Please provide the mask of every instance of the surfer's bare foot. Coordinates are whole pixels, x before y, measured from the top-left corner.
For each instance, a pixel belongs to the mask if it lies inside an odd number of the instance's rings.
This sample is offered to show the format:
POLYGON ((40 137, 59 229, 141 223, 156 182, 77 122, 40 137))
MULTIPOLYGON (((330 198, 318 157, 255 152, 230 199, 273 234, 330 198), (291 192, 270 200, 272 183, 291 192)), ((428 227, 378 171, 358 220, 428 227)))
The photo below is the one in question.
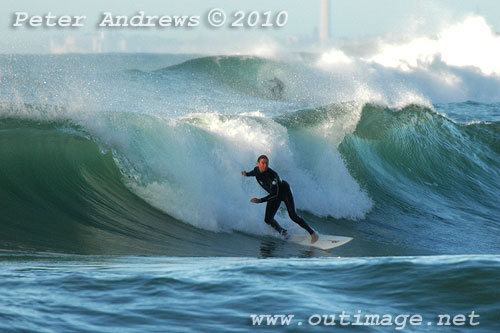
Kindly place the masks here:
POLYGON ((311 233, 311 243, 315 243, 318 239, 318 236, 316 232, 315 231, 312 235, 311 233))

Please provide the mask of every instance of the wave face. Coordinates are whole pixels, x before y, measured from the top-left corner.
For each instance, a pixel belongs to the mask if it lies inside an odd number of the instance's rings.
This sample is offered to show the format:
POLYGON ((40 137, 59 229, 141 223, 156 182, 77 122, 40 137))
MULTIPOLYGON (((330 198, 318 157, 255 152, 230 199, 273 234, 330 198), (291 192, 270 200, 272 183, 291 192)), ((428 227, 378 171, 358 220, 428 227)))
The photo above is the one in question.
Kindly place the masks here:
MULTIPOLYGON (((251 205, 248 199, 265 195, 253 179, 242 178, 240 171, 253 169, 257 155, 268 154, 272 168, 291 184, 299 211, 319 232, 352 236, 357 241, 337 253, 358 255, 453 253, 491 253, 497 250, 499 181, 499 110, 490 93, 485 99, 471 91, 471 101, 460 101, 465 95, 442 90, 430 96, 428 84, 439 85, 436 73, 430 75, 435 62, 403 69, 347 53, 290 54, 283 58, 269 59, 250 56, 186 56, 136 55, 0 56, 1 73, 0 102, 0 145, 2 197, 2 248, 9 251, 23 249, 78 253, 156 253, 178 255, 234 255, 234 243, 245 244, 237 249, 241 255, 303 255, 300 249, 283 250, 273 231, 263 221, 265 205, 251 205), (282 95, 276 95, 274 89, 278 78, 283 85, 282 95)), ((479 81, 492 91, 499 82, 494 72, 479 71, 450 62, 440 64, 455 73, 462 71, 464 84, 472 86, 479 81)), ((293 233, 304 232, 281 210, 276 219, 293 233)))
MULTIPOLYGON (((70 122, 41 122, 6 118, 0 123, 1 191, 4 204, 2 214, 2 242, 5 249, 38 249, 83 253, 200 253, 193 242, 211 242, 228 232, 237 231, 257 235, 274 235, 262 221, 264 205, 248 205, 248 197, 264 194, 252 179, 242 179, 239 171, 253 167, 253 159, 259 151, 270 155, 271 165, 294 187, 297 206, 318 230, 331 233, 341 230, 356 237, 372 239, 370 252, 387 243, 400 247, 398 251, 423 251, 430 246, 437 251, 456 253, 464 251, 487 253, 495 246, 499 231, 496 200, 500 198, 499 169, 500 140, 497 123, 460 124, 421 106, 412 105, 398 111, 372 104, 364 105, 356 118, 358 106, 354 104, 339 104, 313 109, 307 109, 273 118, 251 115, 195 114, 175 119, 129 114, 100 119, 99 126, 89 130, 70 122)), ((293 232, 301 232, 281 210, 276 219, 293 232)), ((209 253, 228 253, 229 248, 222 246, 209 253)))
MULTIPOLYGON (((279 77, 284 81, 293 74, 294 69, 288 64, 270 59, 266 59, 255 57, 221 56, 212 56, 189 60, 180 64, 167 67, 159 72, 167 72, 178 71, 190 73, 197 73, 197 75, 205 75, 212 80, 221 83, 227 88, 256 97, 275 99, 279 96, 272 93, 271 88, 276 84, 270 81, 275 77, 279 77)), ((288 88, 286 93, 291 94, 288 88)))
POLYGON ((7 119, 1 122, 0 137, 0 156, 1 160, 0 191, 3 203, 2 208, 1 241, 4 248, 21 250, 38 249, 71 252, 95 252, 111 253, 133 251, 147 241, 147 247, 154 247, 154 243, 159 243, 157 233, 162 231, 158 224, 166 217, 146 204, 124 186, 120 172, 116 165, 110 152, 100 152, 96 144, 83 136, 78 128, 59 123, 37 124, 36 122, 7 119))
MULTIPOLYGON (((13 119, 3 119, 0 123, 0 195, 2 202, 0 232, 0 245, 3 251, 35 251, 90 254, 153 254, 191 256, 203 255, 230 255, 231 239, 222 248, 218 234, 202 234, 197 230, 154 208, 126 187, 126 175, 120 171, 116 159, 111 151, 104 149, 79 126, 70 123, 58 122, 41 123, 33 121, 13 119)), ((234 242, 240 241, 236 235, 234 242)), ((249 253, 242 249, 241 254, 249 253)))
POLYGON ((374 105, 367 105, 353 134, 349 135, 340 145, 340 149, 356 179, 366 187, 379 208, 392 211, 390 224, 402 232, 425 238, 431 239, 444 250, 453 248, 451 243, 457 242, 466 247, 468 251, 479 251, 494 247, 495 240, 498 236, 497 201, 500 197, 499 148, 499 123, 487 123, 459 124, 428 109, 417 106, 409 106, 399 111, 392 110, 374 105))
MULTIPOLYGON (((231 248, 226 245, 204 252, 193 246, 193 242, 210 243, 221 237, 220 231, 239 231, 260 235, 273 235, 272 231, 262 222, 263 206, 248 205, 249 193, 263 194, 253 181, 242 179, 239 171, 253 167, 255 155, 263 143, 283 177, 302 189, 296 197, 298 207, 313 212, 318 215, 362 219, 371 208, 371 200, 349 174, 336 150, 332 148, 313 166, 303 165, 294 158, 301 150, 294 150, 294 143, 306 145, 299 133, 292 136, 283 125, 268 118, 249 116, 229 116, 209 114, 197 114, 175 120, 135 114, 114 115, 100 118, 99 124, 86 128, 68 121, 36 121, 23 119, 5 118, 1 121, 1 189, 5 204, 2 219, 2 242, 6 249, 41 249, 55 251, 85 253, 132 253, 136 251, 149 253, 192 254, 208 253, 229 254, 231 248), (324 175, 324 166, 336 164, 340 172, 324 175), (353 207, 348 201, 364 202, 364 206, 353 207), (188 225, 210 231, 201 233, 188 225), (330 183, 342 183, 331 190, 330 183)), ((29 113, 53 113, 54 107, 26 105, 23 110, 29 113)), ((314 146, 328 146, 330 140, 308 136, 314 146)), ((278 218, 285 226, 290 223, 281 212, 278 218)), ((12 105, 5 112, 10 114, 18 112, 12 105)), ((284 118, 280 120, 284 124, 293 122, 284 118)), ((291 230, 299 228, 290 224, 291 230)))

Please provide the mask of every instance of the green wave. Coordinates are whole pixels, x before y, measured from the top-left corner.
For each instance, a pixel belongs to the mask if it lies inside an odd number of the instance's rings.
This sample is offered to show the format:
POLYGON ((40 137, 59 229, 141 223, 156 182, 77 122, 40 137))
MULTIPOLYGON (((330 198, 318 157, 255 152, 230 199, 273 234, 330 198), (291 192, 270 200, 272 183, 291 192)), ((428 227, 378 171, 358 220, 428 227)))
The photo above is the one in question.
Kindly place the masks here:
MULTIPOLYGON (((126 187, 128 179, 116 162, 113 149, 104 146, 81 127, 67 120, 49 121, 3 117, 0 122, 0 249, 7 250, 51 251, 69 253, 148 253, 174 255, 233 255, 238 242, 248 242, 237 254, 256 254, 246 236, 225 237, 223 233, 214 233, 201 230, 179 221, 153 207, 126 187)), ((499 235, 497 203, 500 199, 500 127, 498 123, 458 124, 427 108, 415 105, 396 110, 372 104, 362 106, 360 119, 337 145, 350 173, 375 202, 375 207, 358 231, 361 238, 364 233, 379 233, 385 242, 393 236, 388 232, 408 233, 398 238, 411 242, 413 233, 423 230, 431 235, 443 235, 452 230, 452 237, 458 241, 466 239, 482 240, 475 245, 479 252, 490 252, 499 235)), ((353 105, 339 104, 287 114, 274 120, 288 129, 291 139, 301 130, 340 121, 353 110, 353 105)), ((306 143, 319 143, 307 137, 306 143)))
POLYGON ((352 174, 369 192, 379 209, 387 209, 387 215, 404 216, 407 220, 414 216, 420 220, 414 228, 426 228, 431 232, 435 225, 453 225, 460 240, 466 236, 472 239, 486 239, 498 234, 498 208, 497 203, 500 198, 500 159, 498 145, 500 141, 499 123, 459 124, 422 106, 410 105, 398 111, 376 105, 368 104, 363 109, 361 117, 354 132, 346 137, 339 147, 352 174))
POLYGON ((295 78, 298 72, 298 69, 284 62, 252 56, 211 56, 198 58, 186 61, 180 64, 172 66, 159 70, 159 72, 174 71, 184 71, 196 76, 205 75, 211 80, 222 84, 228 89, 251 96, 269 99, 286 99, 293 96, 293 87, 295 78), (275 93, 271 90, 276 84, 270 81, 276 78, 284 82, 285 88, 282 96, 275 93))
POLYGON ((172 253, 193 254, 186 245, 190 237, 196 240, 192 229, 151 206, 133 193, 124 184, 124 177, 116 164, 111 151, 103 151, 98 144, 78 127, 66 122, 42 122, 14 119, 1 119, 0 124, 0 196, 2 200, 0 231, 0 247, 7 250, 51 251, 69 253, 109 253, 172 253), (185 233, 187 242, 179 242, 176 238, 185 233))

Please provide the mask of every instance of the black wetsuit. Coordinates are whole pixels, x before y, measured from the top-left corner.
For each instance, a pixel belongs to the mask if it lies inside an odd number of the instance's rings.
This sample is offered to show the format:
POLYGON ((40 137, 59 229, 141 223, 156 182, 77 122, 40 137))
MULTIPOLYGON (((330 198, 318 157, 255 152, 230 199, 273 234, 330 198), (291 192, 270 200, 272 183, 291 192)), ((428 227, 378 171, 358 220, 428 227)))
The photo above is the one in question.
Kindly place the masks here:
POLYGON ((276 172, 269 167, 265 172, 261 173, 258 167, 255 167, 251 172, 247 172, 247 176, 255 176, 258 182, 258 183, 270 194, 260 199, 261 202, 267 202, 265 217, 265 222, 270 225, 281 234, 285 229, 280 226, 274 218, 275 215, 282 201, 284 202, 287 208, 290 218, 296 223, 309 232, 309 234, 313 234, 314 232, 304 220, 296 214, 293 196, 289 184, 285 181, 281 180, 276 172))

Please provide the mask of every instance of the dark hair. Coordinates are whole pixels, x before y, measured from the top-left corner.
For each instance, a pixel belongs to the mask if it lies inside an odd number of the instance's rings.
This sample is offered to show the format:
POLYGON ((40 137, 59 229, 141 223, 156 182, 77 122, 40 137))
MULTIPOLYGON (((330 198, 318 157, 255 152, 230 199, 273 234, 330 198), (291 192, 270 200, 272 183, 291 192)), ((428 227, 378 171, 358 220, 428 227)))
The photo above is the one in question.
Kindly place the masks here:
POLYGON ((260 155, 257 160, 257 164, 261 159, 267 159, 265 160, 269 161, 268 157, 265 155, 260 155))

